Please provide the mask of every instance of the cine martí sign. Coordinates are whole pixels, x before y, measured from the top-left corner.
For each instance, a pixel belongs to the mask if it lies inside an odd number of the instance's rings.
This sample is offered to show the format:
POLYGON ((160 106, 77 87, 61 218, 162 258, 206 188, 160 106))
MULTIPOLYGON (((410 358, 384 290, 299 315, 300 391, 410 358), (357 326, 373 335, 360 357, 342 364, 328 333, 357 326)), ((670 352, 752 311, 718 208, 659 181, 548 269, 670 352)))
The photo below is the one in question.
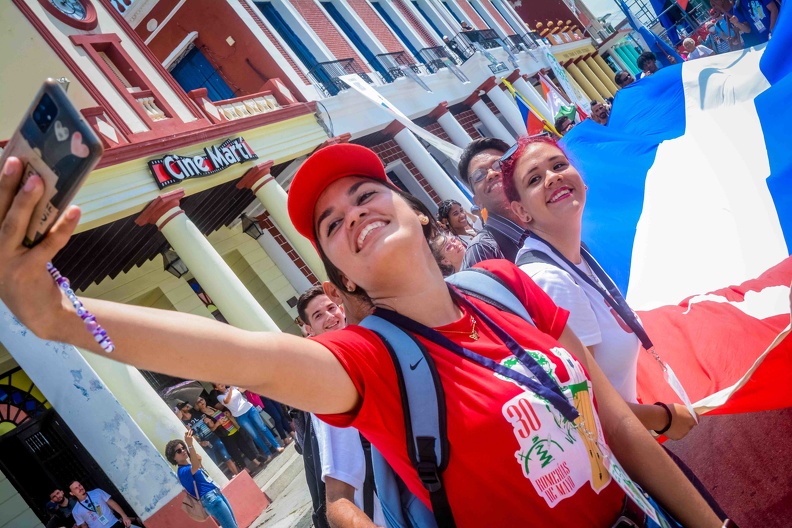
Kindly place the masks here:
POLYGON ((204 153, 196 156, 182 156, 174 154, 168 154, 161 158, 148 161, 149 167, 160 189, 187 179, 212 175, 225 169, 237 163, 243 163, 257 159, 258 157, 242 137, 226 140, 221 144, 204 148, 204 153))

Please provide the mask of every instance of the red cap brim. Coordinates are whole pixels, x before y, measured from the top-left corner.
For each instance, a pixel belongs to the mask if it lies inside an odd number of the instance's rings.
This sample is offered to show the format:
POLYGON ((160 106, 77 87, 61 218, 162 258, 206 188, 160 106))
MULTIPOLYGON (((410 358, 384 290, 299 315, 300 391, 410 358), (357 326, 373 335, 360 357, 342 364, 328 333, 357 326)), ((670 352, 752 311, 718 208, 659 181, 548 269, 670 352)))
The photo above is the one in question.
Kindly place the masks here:
POLYGON ((296 230, 316 245, 313 223, 315 206, 320 196, 329 185, 342 178, 352 176, 368 177, 388 183, 383 163, 373 151, 363 146, 345 143, 327 146, 314 153, 304 162, 295 175, 289 189, 287 202, 289 216, 296 230))

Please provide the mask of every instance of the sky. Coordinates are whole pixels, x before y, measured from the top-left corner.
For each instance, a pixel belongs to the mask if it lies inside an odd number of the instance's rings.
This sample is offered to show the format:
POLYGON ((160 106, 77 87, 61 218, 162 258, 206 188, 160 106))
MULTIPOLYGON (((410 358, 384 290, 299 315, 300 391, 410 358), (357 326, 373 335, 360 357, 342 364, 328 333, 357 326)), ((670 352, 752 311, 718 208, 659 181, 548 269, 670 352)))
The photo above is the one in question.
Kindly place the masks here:
POLYGON ((600 17, 608 13, 615 13, 615 20, 619 20, 623 18, 623 16, 620 11, 614 0, 579 0, 586 4, 593 13, 598 17, 600 17))

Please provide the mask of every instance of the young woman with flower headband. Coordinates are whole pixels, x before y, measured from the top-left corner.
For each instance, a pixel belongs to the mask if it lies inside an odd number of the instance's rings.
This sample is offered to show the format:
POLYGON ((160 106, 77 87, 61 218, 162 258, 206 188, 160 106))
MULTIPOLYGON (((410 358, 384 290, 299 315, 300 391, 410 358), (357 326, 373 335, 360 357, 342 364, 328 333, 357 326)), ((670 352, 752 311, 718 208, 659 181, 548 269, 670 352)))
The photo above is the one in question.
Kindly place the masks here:
MULTIPOLYGON (((417 337, 434 363, 444 395, 450 459, 441 476, 456 526, 543 526, 608 527, 620 524, 626 494, 611 475, 624 476, 608 454, 612 452, 629 475, 686 527, 720 527, 720 521, 626 406, 566 323, 568 312, 557 307, 522 271, 505 261, 489 261, 479 265, 498 275, 524 304, 536 325, 447 287, 426 240, 430 220, 421 205, 389 184, 379 158, 370 150, 356 145, 334 145, 315 152, 300 168, 289 190, 289 213, 297 230, 312 241, 321 255, 332 281, 345 291, 369 297, 379 316, 411 325, 430 337, 417 337)), ((409 459, 397 375, 387 349, 372 331, 355 326, 306 340, 285 334, 262 335, 190 315, 88 299, 85 304, 116 343, 112 358, 145 369, 195 379, 221 379, 317 414, 332 425, 357 427, 379 450, 412 491, 428 506, 430 499, 409 459)), ((0 183, 0 300, 39 337, 71 343, 96 353, 103 351, 47 271, 46 265, 67 242, 79 219, 79 210, 70 207, 42 243, 30 250, 22 245, 27 220, 43 191, 41 181, 33 176, 18 194, 21 168, 17 159, 7 161, 0 183)))

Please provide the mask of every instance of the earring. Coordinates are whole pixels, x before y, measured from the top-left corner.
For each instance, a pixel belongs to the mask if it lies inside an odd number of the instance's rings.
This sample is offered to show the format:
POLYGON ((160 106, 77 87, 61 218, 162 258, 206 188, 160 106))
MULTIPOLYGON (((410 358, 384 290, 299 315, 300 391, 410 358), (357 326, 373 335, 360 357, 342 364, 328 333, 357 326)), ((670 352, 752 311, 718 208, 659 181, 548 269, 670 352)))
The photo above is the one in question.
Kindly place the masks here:
POLYGON ((588 190, 588 186, 586 185, 584 185, 584 189, 587 190, 588 190))
POLYGON ((421 225, 428 225, 429 221, 429 219, 426 215, 422 214, 420 214, 419 216, 418 214, 419 223, 420 221, 421 225))
POLYGON ((347 284, 346 286, 346 290, 351 293, 355 291, 356 287, 355 285, 351 284, 347 284))

